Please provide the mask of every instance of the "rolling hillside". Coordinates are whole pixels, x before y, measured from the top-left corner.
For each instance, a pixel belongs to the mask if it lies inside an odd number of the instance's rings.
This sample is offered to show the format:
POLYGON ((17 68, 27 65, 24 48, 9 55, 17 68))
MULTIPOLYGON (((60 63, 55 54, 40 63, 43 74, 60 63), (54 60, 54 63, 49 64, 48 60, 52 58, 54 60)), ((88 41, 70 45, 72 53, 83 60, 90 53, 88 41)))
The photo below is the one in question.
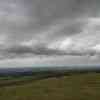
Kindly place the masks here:
MULTIPOLYGON (((73 74, 68 76, 54 77, 43 79, 38 80, 34 80, 34 79, 24 84, 17 84, 0 87, 0 100, 100 100, 100 73, 83 73, 79 74, 73 74)), ((32 77, 30 78, 31 80, 32 78, 32 77)), ((18 79, 21 80, 21 79, 22 78, 18 79)), ((28 78, 30 77, 26 77, 28 78)), ((23 78, 22 79, 23 81, 23 78)))

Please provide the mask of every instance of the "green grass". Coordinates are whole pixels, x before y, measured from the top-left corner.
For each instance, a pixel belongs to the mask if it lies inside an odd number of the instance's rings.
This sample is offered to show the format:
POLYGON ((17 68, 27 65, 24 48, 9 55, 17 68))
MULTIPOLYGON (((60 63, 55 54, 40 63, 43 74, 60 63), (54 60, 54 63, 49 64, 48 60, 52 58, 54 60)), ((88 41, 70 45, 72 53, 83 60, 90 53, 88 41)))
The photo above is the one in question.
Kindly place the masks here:
POLYGON ((100 100, 100 73, 86 73, 84 74, 73 74, 70 76, 65 76, 58 78, 53 77, 51 78, 40 80, 34 80, 28 83, 19 85, 15 85, 3 87, 0 87, 0 100, 100 100))

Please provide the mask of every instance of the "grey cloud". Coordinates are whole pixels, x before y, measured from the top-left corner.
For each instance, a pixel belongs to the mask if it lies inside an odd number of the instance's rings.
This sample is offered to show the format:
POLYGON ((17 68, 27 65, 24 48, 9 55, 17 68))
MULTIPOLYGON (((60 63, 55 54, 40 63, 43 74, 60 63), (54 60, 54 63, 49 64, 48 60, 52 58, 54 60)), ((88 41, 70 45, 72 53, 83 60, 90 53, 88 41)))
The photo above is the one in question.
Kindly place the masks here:
MULTIPOLYGON (((7 33, 5 34, 9 35, 9 41, 20 40, 24 40, 24 38, 27 39, 27 38, 33 36, 34 38, 34 34, 39 34, 40 36, 45 35, 43 32, 39 32, 47 30, 47 28, 53 24, 59 24, 59 20, 66 19, 66 25, 64 25, 64 29, 63 29, 60 31, 53 34, 55 35, 61 36, 60 33, 65 36, 66 34, 66 36, 73 33, 73 34, 76 33, 80 32, 82 27, 80 27, 81 25, 76 22, 74 22, 75 20, 75 18, 83 18, 86 16, 95 16, 97 12, 97 9, 99 9, 99 0, 96 1, 92 0, 54 0, 0 0, 0 33, 7 33), (71 24, 74 23, 76 24, 71 24), (72 21, 69 21, 70 20, 72 21)), ((51 36, 52 39, 55 36, 51 36)), ((61 28, 63 26, 62 24, 61 28)), ((48 36, 47 37, 48 39, 48 36)))
POLYGON ((42 47, 38 47, 38 44, 34 50, 32 47, 16 46, 16 44, 21 42, 25 40, 36 39, 40 43, 44 41, 48 44, 48 43, 53 41, 57 39, 62 39, 63 37, 67 37, 80 33, 83 29, 85 24, 87 24, 87 18, 90 17, 99 17, 99 10, 100 0, 0 0, 0 34, 6 34, 8 38, 7 39, 6 45, 11 43, 11 44, 15 45, 14 47, 9 47, 6 51, 11 54, 11 53, 20 54, 30 53, 41 54, 60 54, 60 52, 59 51, 51 50, 46 48, 45 45, 42 45, 42 47), (54 26, 55 28, 50 28, 54 26))
POLYGON ((64 53, 64 52, 57 50, 55 50, 49 49, 45 47, 38 46, 31 48, 33 47, 21 46, 17 45, 19 46, 14 46, 9 48, 5 50, 4 51, 8 54, 14 54, 18 56, 19 55, 31 54, 36 55, 63 55, 64 53))
POLYGON ((8 29, 13 31, 12 33, 14 34, 14 30, 19 32, 15 32, 15 34, 20 34, 25 32, 25 34, 27 34, 31 33, 30 31, 34 29, 38 30, 42 28, 40 27, 43 27, 51 24, 57 20, 65 18, 72 19, 76 18, 77 17, 83 17, 89 15, 87 16, 91 15, 88 13, 95 13, 91 11, 93 11, 97 8, 94 7, 98 7, 93 3, 96 3, 92 0, 74 0, 15 0, 17 1, 13 0, 3 0, 5 1, 0 0, 0 2, 2 5, 0 11, 1 11, 6 14, 0 15, 2 16, 4 20, 2 25, 1 26, 4 24, 4 27, 7 27, 8 29), (12 15, 16 15, 18 17, 25 16, 21 18, 28 21, 25 22, 24 24, 24 21, 19 19, 15 21, 8 20, 12 17, 16 17, 12 15))
POLYGON ((99 8, 100 1, 98 0, 83 0, 85 1, 81 0, 40 0, 40 2, 38 2, 37 7, 37 16, 39 17, 40 21, 39 21, 41 25, 44 25, 50 23, 55 20, 61 18, 70 18, 68 19, 72 18, 86 16, 95 16, 95 14, 99 8))
POLYGON ((100 52, 96 52, 95 50, 89 49, 91 50, 81 51, 79 50, 75 51, 77 50, 73 50, 67 51, 68 50, 65 51, 61 50, 49 49, 45 47, 41 46, 37 45, 39 46, 36 45, 35 47, 32 48, 32 47, 23 46, 18 45, 10 47, 8 49, 4 49, 1 51, 0 52, 1 54, 2 52, 2 57, 0 58, 6 58, 4 59, 8 58, 19 57, 20 59, 21 56, 26 57, 29 55, 29 56, 33 56, 34 58, 35 55, 40 56, 38 55, 51 56, 56 56, 54 55, 62 56, 66 55, 75 56, 89 56, 100 55, 100 52))

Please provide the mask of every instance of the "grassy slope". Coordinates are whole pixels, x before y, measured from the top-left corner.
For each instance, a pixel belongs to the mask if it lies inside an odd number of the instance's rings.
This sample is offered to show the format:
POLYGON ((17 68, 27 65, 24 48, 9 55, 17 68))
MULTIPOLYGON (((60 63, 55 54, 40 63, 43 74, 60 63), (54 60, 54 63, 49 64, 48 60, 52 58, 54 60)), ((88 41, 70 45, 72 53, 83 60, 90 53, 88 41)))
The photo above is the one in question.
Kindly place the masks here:
POLYGON ((74 74, 71 76, 66 76, 58 78, 51 78, 40 80, 33 80, 32 82, 25 84, 13 86, 5 87, 0 87, 0 100, 100 100, 100 73, 89 73, 85 74, 74 74))

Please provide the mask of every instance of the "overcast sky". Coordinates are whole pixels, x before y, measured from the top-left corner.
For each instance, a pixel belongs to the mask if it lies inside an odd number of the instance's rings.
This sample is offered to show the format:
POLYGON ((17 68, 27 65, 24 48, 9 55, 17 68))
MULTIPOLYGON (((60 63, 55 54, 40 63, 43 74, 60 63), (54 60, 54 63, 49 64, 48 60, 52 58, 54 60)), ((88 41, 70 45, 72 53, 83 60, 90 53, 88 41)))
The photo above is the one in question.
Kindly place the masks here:
MULTIPOLYGON (((33 59, 33 61, 36 57, 38 64, 40 61, 39 55, 43 55, 43 58, 47 59, 47 61, 43 60, 43 64, 46 64, 46 61, 49 63, 53 63, 57 64, 58 60, 62 64, 68 64, 65 62, 69 62, 68 58, 73 59, 76 55, 76 62, 78 61, 77 56, 82 59, 80 63, 89 63, 83 59, 85 55, 88 60, 90 59, 90 63, 93 61, 95 62, 100 60, 99 56, 100 52, 100 4, 100 0, 0 0, 0 55, 1 61, 0 59, 0 64, 6 64, 6 59, 12 60, 12 58, 18 58, 15 60, 20 60, 21 62, 21 58, 26 58, 26 62, 27 60, 28 62, 27 57, 33 59), (59 56, 58 59, 54 60, 54 58, 50 58, 49 60, 48 56, 56 57, 54 55, 59 56), (91 58, 92 57, 87 57, 87 54, 94 56, 91 58), (65 59, 63 56, 66 55, 65 59)), ((35 64, 35 61, 34 63, 31 64, 35 64)))

